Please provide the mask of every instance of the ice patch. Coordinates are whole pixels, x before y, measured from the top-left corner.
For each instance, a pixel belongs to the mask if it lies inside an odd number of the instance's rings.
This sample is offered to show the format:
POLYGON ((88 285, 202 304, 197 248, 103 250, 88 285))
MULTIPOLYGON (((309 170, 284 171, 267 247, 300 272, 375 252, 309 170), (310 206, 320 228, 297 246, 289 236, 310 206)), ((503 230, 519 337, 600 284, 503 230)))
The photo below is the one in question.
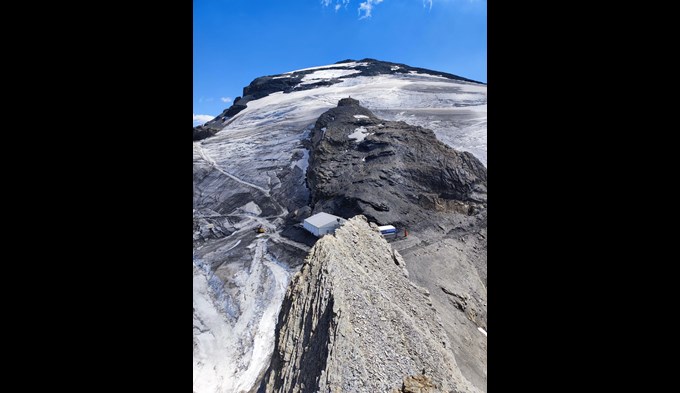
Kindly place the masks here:
POLYGON ((298 84, 298 86, 305 85, 309 85, 321 82, 327 82, 331 80, 329 79, 325 79, 321 80, 317 79, 312 79, 314 80, 307 80, 302 82, 298 84))
POLYGON ((329 70, 322 70, 316 71, 310 74, 305 75, 302 79, 303 83, 305 82, 316 81, 325 79, 338 78, 344 76, 360 73, 360 70, 345 70, 331 69, 329 70))
POLYGON ((258 239, 254 244, 255 251, 249 271, 240 270, 235 281, 236 287, 226 291, 224 286, 215 275, 211 275, 200 260, 194 260, 193 304, 194 334, 193 389, 194 393, 237 393, 251 390, 261 373, 268 363, 274 346, 274 333, 279 310, 291 273, 267 252, 266 241, 258 239), (241 313, 235 320, 227 316, 228 308, 237 306, 241 313))
POLYGON ((292 169, 296 166, 300 168, 303 172, 304 173, 306 173, 309 163, 309 151, 306 149, 301 149, 303 156, 301 159, 291 162, 290 168, 292 169))
POLYGON ((334 64, 321 66, 311 67, 287 72, 284 74, 291 74, 296 72, 314 70, 330 68, 354 68, 358 66, 366 66, 369 64, 366 62, 347 62, 349 63, 334 64))
POLYGON ((252 214, 253 215, 258 216, 262 213, 261 209, 257 204, 252 201, 251 201, 246 204, 238 208, 239 209, 248 214, 252 214))
MULTIPOLYGON (((411 75, 420 76, 431 78, 436 78, 443 79, 445 80, 454 82, 454 80, 451 79, 440 75, 435 75, 429 74, 419 73, 416 71, 409 71, 410 76, 411 75)), ((455 82, 460 83, 460 81, 455 81, 455 82)))
POLYGON ((317 70, 319 69, 332 68, 342 67, 347 68, 351 68, 355 67, 358 63, 354 62, 349 62, 351 63, 336 64, 320 66, 312 67, 287 72, 284 74, 289 74, 302 71, 317 70))
POLYGON ((230 361, 221 359, 222 345, 227 341, 230 334, 230 326, 226 319, 215 305, 210 295, 211 287, 205 274, 201 270, 195 271, 193 276, 194 340, 194 352, 193 385, 195 392, 212 392, 218 387, 225 385, 225 377, 232 373, 230 361))
POLYGON ((354 133, 348 135, 348 138, 353 139, 355 139, 358 143, 363 141, 368 135, 372 135, 374 133, 369 133, 366 129, 366 128, 362 126, 357 128, 356 128, 354 133))

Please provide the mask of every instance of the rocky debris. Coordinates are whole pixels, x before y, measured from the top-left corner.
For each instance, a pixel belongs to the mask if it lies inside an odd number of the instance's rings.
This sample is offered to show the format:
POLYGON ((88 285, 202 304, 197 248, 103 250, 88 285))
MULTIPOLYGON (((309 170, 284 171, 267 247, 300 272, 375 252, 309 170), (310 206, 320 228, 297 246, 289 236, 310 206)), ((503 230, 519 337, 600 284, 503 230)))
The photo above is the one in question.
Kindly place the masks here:
POLYGON ((358 216, 350 219, 332 235, 323 236, 310 251, 300 272, 293 277, 284 298, 276 329, 276 343, 270 366, 260 386, 259 392, 475 392, 479 391, 462 376, 450 347, 450 343, 433 306, 428 291, 410 282, 404 275, 401 257, 390 246, 374 227, 369 226, 364 216, 358 216))
MULTIPOLYGON (((431 294, 431 299, 452 345, 452 349, 462 374, 472 383, 481 390, 486 390, 487 338, 478 328, 487 329, 487 305, 486 276, 487 266, 486 233, 486 210, 477 215, 469 216, 458 214, 460 221, 451 227, 443 225, 445 229, 410 232, 408 238, 399 239, 391 243, 403 257, 409 270, 409 278, 417 284, 427 288, 431 294)), ((437 219, 433 213, 433 219, 437 219)))
POLYGON ((456 214, 473 215, 486 208, 486 167, 470 153, 457 151, 440 142, 431 130, 398 122, 385 121, 377 117, 353 98, 342 98, 337 107, 329 110, 320 116, 310 135, 310 163, 307 173, 307 183, 312 194, 313 212, 325 211, 345 218, 360 214, 383 225, 389 224, 404 228, 418 229, 452 224, 456 214))
POLYGON ((417 375, 405 377, 402 386, 398 389, 393 390, 391 393, 437 393, 441 392, 436 385, 432 383, 431 379, 425 375, 417 375))
POLYGON ((463 312, 464 312, 468 319, 482 328, 486 330, 486 309, 480 307, 474 302, 472 300, 470 295, 463 293, 459 293, 449 290, 445 287, 441 287, 442 291, 449 296, 449 300, 454 307, 463 312))

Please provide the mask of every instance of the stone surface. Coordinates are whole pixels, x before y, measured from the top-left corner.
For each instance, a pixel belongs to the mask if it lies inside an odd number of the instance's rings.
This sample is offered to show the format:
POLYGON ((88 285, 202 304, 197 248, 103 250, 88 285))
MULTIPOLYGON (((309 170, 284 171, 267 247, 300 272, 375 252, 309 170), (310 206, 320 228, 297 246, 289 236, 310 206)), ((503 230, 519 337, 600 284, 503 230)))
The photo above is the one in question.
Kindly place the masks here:
POLYGON ((391 122, 378 118, 355 99, 345 98, 339 101, 338 106, 321 115, 310 135, 310 165, 307 174, 307 183, 312 194, 312 204, 314 213, 322 211, 345 217, 362 214, 382 225, 390 224, 401 228, 422 229, 449 225, 456 217, 452 214, 436 214, 451 212, 472 215, 486 207, 486 168, 470 153, 457 151, 439 141, 431 130, 401 122, 391 122), (352 138, 357 132, 365 134, 363 141, 352 138))
POLYGON ((438 141, 432 131, 400 122, 391 122, 377 117, 357 100, 345 97, 332 109, 321 115, 310 134, 310 162, 306 177, 311 193, 313 212, 323 211, 344 217, 360 214, 381 225, 395 225, 400 234, 391 240, 394 247, 401 250, 412 280, 430 291, 433 303, 441 317, 463 374, 479 388, 486 391, 486 337, 477 328, 486 329, 486 169, 472 154, 455 150, 438 141), (348 138, 360 126, 369 134, 361 142, 348 138), (403 237, 407 230, 410 237, 403 237))
POLYGON ((300 272, 293 277, 285 296, 276 329, 276 342, 271 364, 260 387, 260 392, 388 392, 392 391, 413 392, 475 392, 480 391, 463 377, 450 350, 450 344, 427 290, 412 283, 394 259, 399 255, 378 232, 368 224, 365 217, 357 216, 349 220, 332 235, 323 236, 311 250, 300 272), (424 372, 427 378, 417 375, 424 372))

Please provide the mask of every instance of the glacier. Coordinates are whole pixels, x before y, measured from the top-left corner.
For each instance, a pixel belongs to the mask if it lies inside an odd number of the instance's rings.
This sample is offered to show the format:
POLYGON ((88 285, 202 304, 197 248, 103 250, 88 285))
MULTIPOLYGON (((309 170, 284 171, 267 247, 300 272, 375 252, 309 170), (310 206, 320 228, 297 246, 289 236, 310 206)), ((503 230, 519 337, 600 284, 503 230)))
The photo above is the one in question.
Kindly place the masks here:
MULTIPOLYGON (((275 325, 282 300, 291 277, 299 268, 310 245, 283 232, 305 206, 309 195, 305 181, 309 153, 304 142, 318 117, 346 97, 355 98, 379 117, 425 127, 434 131, 438 139, 456 149, 470 152, 487 166, 486 118, 487 114, 486 85, 413 71, 393 74, 360 75, 354 70, 366 62, 349 62, 310 68, 300 84, 335 79, 335 84, 288 92, 276 92, 247 102, 247 107, 225 121, 221 130, 209 138, 193 142, 194 190, 193 318, 194 334, 193 380, 195 393, 231 393, 250 391, 262 375, 273 350, 275 325), (259 226, 265 228, 265 233, 256 233, 259 226)), ((283 78, 296 70, 272 78, 283 78)))

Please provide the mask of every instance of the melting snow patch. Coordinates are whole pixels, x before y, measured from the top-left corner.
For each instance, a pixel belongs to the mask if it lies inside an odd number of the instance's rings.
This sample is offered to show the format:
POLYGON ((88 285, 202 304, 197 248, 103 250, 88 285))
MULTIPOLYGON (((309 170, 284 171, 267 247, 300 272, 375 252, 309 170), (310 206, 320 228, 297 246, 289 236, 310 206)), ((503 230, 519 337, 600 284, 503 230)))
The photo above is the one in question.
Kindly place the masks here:
POLYGON ((210 273, 209 264, 199 260, 194 260, 193 304, 194 308, 194 339, 193 392, 198 393, 232 393, 251 391, 267 364, 274 347, 275 328, 280 308, 291 273, 274 258, 267 253, 265 241, 256 241, 254 254, 250 269, 237 271, 233 281, 236 286, 236 295, 232 289, 227 291, 216 275, 210 273), (204 265, 208 265, 208 273, 200 267, 204 265))
POLYGON ((305 75, 302 79, 303 82, 314 81, 314 80, 334 78, 360 73, 362 71, 356 70, 329 69, 331 70, 322 70, 316 71, 310 74, 305 75))
MULTIPOLYGON (((452 79, 444 77, 445 76, 440 75, 436 75, 421 73, 414 71, 409 71, 410 76, 411 75, 429 78, 433 78, 442 79, 449 81, 452 81, 452 79)), ((460 82, 455 82, 458 83, 460 82)))
POLYGON ((365 115, 354 115, 353 117, 357 119, 368 119, 369 117, 365 115))
POLYGON ((328 68, 341 68, 339 67, 348 68, 353 68, 359 65, 363 65, 364 66, 368 64, 369 63, 364 63, 350 62, 348 63, 334 64, 321 66, 311 67, 297 70, 288 72, 286 74, 294 73, 295 72, 312 70, 328 68))
POLYGON ((362 126, 357 128, 356 128, 354 133, 348 135, 348 138, 353 139, 354 139, 358 142, 360 142, 364 140, 368 135, 372 135, 372 133, 367 133, 369 132, 365 129, 366 128, 362 126))
POLYGON ((298 84, 299 86, 304 85, 309 85, 322 82, 327 82, 331 80, 329 79, 322 79, 324 80, 317 79, 313 79, 311 80, 307 80, 302 82, 298 84))
POLYGON ((259 206, 252 201, 251 201, 246 204, 238 208, 241 210, 245 212, 245 213, 252 214, 257 216, 261 214, 261 210, 259 206))
POLYGON ((486 338, 487 334, 487 333, 483 328, 479 327, 478 328, 478 329, 486 338))
POLYGON ((306 148, 302 150, 303 156, 301 159, 297 160, 291 162, 290 168, 292 169, 296 166, 297 166, 305 173, 308 167, 309 161, 309 152, 306 148))

